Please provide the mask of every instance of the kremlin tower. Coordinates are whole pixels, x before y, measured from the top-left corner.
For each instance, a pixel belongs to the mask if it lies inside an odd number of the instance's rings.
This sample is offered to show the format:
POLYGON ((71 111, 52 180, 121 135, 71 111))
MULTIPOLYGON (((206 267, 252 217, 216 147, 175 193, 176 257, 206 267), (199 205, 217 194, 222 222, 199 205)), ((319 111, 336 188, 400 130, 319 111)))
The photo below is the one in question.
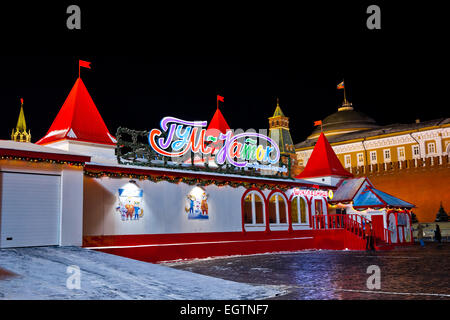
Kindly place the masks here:
POLYGON ((279 99, 277 97, 277 105, 273 116, 269 118, 269 137, 275 141, 278 145, 280 150, 281 160, 285 166, 289 168, 289 163, 290 161, 291 172, 290 176, 297 173, 296 157, 295 150, 292 138, 290 133, 289 126, 289 118, 285 116, 280 107, 279 103, 279 99))
POLYGON ((21 106, 18 120, 15 131, 13 128, 11 136, 11 140, 18 142, 30 142, 31 140, 31 134, 30 129, 27 133, 26 127, 26 123, 23 108, 23 100, 21 97, 21 106))

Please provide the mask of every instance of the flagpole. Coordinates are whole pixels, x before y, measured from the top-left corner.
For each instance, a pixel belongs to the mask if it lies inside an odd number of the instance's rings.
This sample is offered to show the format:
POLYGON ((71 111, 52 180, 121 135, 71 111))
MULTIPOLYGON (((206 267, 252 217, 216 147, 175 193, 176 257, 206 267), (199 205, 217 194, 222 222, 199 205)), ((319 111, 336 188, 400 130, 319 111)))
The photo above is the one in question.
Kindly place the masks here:
POLYGON ((344 93, 344 104, 347 104, 346 95, 345 89, 346 91, 345 84, 345 79, 343 79, 344 93))
POLYGON ((79 65, 79 79, 80 77, 80 71, 81 67, 80 66, 80 62, 79 65))

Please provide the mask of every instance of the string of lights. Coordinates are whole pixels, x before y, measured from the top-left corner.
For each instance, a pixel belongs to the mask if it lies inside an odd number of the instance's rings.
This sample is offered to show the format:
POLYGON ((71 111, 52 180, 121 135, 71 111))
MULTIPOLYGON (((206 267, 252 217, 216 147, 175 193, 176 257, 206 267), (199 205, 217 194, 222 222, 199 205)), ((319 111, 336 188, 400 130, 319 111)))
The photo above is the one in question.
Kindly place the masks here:
POLYGON ((10 156, 2 155, 1 157, 0 155, 0 160, 19 161, 25 161, 35 163, 39 163, 39 162, 43 163, 58 164, 74 166, 84 167, 84 162, 70 161, 64 160, 60 160, 41 158, 26 157, 18 156, 10 156))
POLYGON ((226 186, 230 186, 234 188, 240 187, 249 188, 255 187, 261 189, 276 190, 274 189, 285 191, 293 187, 286 185, 275 185, 255 183, 246 182, 240 181, 241 182, 229 181, 219 181, 211 179, 204 179, 196 177, 195 178, 183 177, 177 177, 161 175, 157 176, 153 175, 136 174, 124 173, 117 173, 101 171, 91 171, 85 170, 84 172, 86 176, 97 178, 102 178, 106 177, 113 178, 123 178, 143 180, 148 180, 157 183, 163 181, 176 184, 181 183, 192 185, 202 186, 215 185, 221 187, 226 186))

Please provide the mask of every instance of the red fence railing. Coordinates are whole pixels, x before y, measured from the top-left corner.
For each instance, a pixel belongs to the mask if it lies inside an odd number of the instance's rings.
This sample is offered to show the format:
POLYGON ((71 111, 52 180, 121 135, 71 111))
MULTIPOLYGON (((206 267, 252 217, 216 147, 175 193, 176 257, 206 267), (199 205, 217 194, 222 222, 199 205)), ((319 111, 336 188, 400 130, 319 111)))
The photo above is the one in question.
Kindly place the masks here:
MULTIPOLYGON (((365 227, 370 220, 358 214, 333 214, 329 215, 316 215, 312 216, 312 229, 345 229, 362 238, 366 237, 365 236, 365 227)), ((390 238, 390 230, 383 227, 381 231, 377 232, 373 232, 374 237, 377 242, 380 240, 386 243, 391 243, 390 238)))

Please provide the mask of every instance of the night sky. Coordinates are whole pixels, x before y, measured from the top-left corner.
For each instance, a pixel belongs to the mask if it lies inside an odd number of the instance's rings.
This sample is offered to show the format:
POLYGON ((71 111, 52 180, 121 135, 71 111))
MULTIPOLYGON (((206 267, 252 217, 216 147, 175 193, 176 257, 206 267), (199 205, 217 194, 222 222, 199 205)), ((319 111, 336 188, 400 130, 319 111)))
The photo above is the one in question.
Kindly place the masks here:
POLYGON ((159 126, 160 118, 169 115, 188 120, 210 120, 216 110, 216 94, 226 97, 221 109, 231 128, 268 128, 267 118, 273 114, 278 96, 285 115, 289 117, 294 144, 303 141, 313 129, 313 121, 321 119, 336 111, 343 99, 342 90, 336 90, 336 85, 345 78, 347 96, 356 109, 372 117, 380 124, 403 123, 449 117, 448 28, 444 10, 438 6, 415 5, 409 2, 394 4, 361 1, 329 4, 322 2, 312 5, 279 1, 266 4, 262 2, 210 2, 201 4, 166 2, 162 6, 130 1, 93 6, 90 2, 71 1, 58 4, 21 3, 0 12, 1 47, 0 102, 3 114, 0 118, 0 139, 9 139, 11 130, 16 124, 20 106, 19 98, 23 97, 27 125, 31 130, 33 143, 45 135, 78 76, 78 59, 92 62, 92 70, 82 69, 82 77, 110 131, 114 135, 118 126, 147 130, 159 126), (78 4, 81 8, 81 30, 67 30, 65 9, 71 4, 78 4), (367 30, 366 25, 366 7, 374 3, 381 7, 381 30, 367 30))

